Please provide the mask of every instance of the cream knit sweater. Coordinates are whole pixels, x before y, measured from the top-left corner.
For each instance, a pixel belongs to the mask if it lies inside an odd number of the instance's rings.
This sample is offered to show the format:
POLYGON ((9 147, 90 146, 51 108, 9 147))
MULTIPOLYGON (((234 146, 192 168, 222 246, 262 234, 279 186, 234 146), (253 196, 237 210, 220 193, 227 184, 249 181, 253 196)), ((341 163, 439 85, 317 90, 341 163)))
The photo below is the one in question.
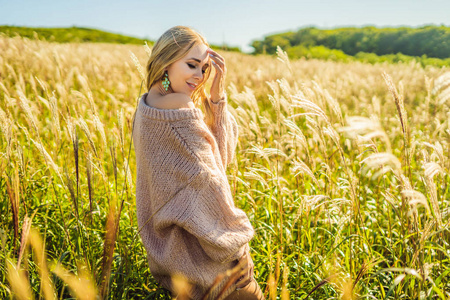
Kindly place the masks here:
POLYGON ((226 173, 226 167, 234 156, 238 135, 238 129, 235 119, 227 109, 226 98, 215 104, 211 104, 214 115, 214 124, 209 128, 204 121, 202 111, 198 108, 160 109, 148 106, 145 102, 146 93, 140 98, 136 114, 133 135, 137 166, 136 187, 136 206, 138 223, 142 240, 147 252, 147 257, 152 275, 164 287, 171 290, 171 275, 180 274, 187 278, 194 286, 191 297, 199 300, 212 284, 217 275, 234 266, 236 262, 248 249, 248 244, 254 233, 253 229, 245 213, 241 210, 235 207, 226 173))

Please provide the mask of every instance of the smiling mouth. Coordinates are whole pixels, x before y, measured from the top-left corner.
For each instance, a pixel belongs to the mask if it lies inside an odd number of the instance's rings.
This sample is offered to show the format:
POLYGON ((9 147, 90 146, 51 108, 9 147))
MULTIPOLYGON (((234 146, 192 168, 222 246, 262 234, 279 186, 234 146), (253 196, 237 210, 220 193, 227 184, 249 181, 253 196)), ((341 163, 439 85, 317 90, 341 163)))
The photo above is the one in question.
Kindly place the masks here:
POLYGON ((197 86, 193 84, 187 82, 188 86, 192 89, 194 90, 197 86))

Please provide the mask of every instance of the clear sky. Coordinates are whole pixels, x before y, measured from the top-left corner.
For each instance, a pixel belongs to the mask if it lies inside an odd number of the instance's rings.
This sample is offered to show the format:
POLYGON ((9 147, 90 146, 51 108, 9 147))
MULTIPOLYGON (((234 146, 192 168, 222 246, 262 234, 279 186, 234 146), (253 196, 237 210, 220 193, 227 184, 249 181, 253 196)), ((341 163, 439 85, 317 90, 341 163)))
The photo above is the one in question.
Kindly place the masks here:
POLYGON ((321 28, 373 25, 380 27, 405 25, 414 27, 429 24, 450 26, 450 0, 335 0, 296 1, 290 0, 231 0, 223 1, 189 0, 130 0, 126 1, 110 0, 0 0, 0 25, 8 25, 38 27, 64 27, 77 26, 93 28, 133 36, 155 40, 167 29, 176 25, 190 26, 205 35, 210 44, 227 44, 231 46, 238 46, 244 51, 252 51, 250 44, 252 40, 261 39, 268 34, 298 29, 307 26, 315 26, 321 28))

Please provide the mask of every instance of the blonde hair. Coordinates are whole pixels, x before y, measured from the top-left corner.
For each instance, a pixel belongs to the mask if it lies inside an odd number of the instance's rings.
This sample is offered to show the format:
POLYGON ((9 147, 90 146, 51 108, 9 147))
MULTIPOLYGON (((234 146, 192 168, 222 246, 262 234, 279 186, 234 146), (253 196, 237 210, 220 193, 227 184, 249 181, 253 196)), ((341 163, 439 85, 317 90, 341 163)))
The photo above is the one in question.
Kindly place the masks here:
MULTIPOLYGON (((165 69, 169 66, 183 57, 196 45, 203 44, 209 47, 209 45, 206 40, 201 34, 190 28, 185 26, 175 26, 164 32, 154 45, 149 59, 147 65, 147 89, 149 90, 154 85, 163 80, 165 69)), ((204 86, 209 77, 212 68, 207 68, 203 80, 196 88, 192 94, 192 99, 196 105, 203 104, 206 117, 206 123, 211 126, 213 115, 204 86)))

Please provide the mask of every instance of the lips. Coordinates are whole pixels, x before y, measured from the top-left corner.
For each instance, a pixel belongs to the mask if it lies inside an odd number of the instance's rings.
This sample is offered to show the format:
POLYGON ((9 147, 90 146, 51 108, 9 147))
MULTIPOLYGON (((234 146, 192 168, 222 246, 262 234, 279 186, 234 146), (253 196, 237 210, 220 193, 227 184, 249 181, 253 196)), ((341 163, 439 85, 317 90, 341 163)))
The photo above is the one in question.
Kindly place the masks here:
POLYGON ((187 84, 192 90, 196 90, 195 89, 197 86, 198 85, 187 82, 187 84))

